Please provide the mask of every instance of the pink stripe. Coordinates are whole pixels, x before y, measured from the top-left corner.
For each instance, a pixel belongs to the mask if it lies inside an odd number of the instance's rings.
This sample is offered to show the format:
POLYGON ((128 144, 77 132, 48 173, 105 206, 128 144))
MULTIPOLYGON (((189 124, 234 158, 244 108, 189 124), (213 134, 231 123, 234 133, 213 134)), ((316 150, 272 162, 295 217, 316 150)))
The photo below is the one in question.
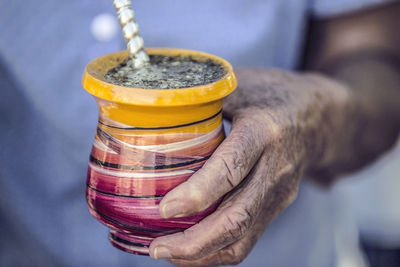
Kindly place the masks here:
POLYGON ((143 230, 158 231, 168 233, 181 231, 193 225, 198 222, 203 218, 207 216, 216 208, 217 204, 215 204, 206 210, 198 214, 182 218, 168 219, 161 218, 159 212, 159 204, 161 200, 160 198, 148 199, 120 198, 119 197, 107 196, 97 193, 95 191, 88 189, 87 192, 87 200, 90 207, 95 209, 100 214, 105 216, 100 218, 98 215, 95 216, 108 225, 112 225, 112 228, 124 228, 120 224, 126 225, 125 230, 133 230, 130 228, 138 228, 138 231, 143 230), (105 217, 109 217, 108 221, 105 217), (115 222, 121 223, 117 225, 115 222))
POLYGON ((135 178, 124 177, 124 178, 114 176, 94 170, 89 165, 87 176, 87 181, 89 186, 103 192, 114 194, 129 196, 145 196, 164 195, 172 189, 188 179, 193 174, 174 175, 163 177, 157 177, 157 173, 153 173, 155 177, 135 178))

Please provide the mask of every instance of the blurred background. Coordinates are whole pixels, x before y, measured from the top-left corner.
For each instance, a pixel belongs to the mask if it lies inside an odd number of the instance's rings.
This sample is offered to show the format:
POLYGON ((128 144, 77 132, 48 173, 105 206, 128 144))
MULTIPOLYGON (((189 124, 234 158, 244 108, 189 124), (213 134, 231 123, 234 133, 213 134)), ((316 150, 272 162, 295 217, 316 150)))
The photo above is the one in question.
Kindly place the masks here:
MULTIPOLYGON (((129 255, 112 248, 107 239, 107 229, 92 218, 86 207, 85 194, 85 179, 88 157, 97 125, 97 108, 93 99, 80 86, 84 66, 93 59, 104 54, 124 49, 124 43, 111 0, 29 1, 16 0, 10 1, 0 0, 0 255, 0 266, 145 266, 171 266, 167 262, 129 255)), ((342 267, 373 266, 400 266, 400 144, 371 166, 325 190, 305 182, 301 186, 298 199, 269 227, 253 251, 241 266, 338 266, 342 267)), ((271 67, 294 70, 300 67, 307 38, 307 26, 310 20, 327 19, 368 8, 374 8, 395 1, 373 0, 253 0, 205 0, 201 1, 157 0, 138 0, 132 2, 146 47, 178 47, 205 51, 225 58, 235 66, 271 67)))
POLYGON ((346 240, 353 234, 350 232, 357 232, 363 250, 373 263, 372 266, 400 266, 399 258, 400 254, 398 249, 400 246, 400 195, 398 191, 400 187, 400 146, 398 143, 395 148, 375 163, 356 174, 345 178, 335 185, 334 190, 335 197, 337 201, 337 205, 342 209, 344 214, 338 216, 350 217, 352 221, 339 225, 337 229, 338 243, 338 250, 343 256, 344 266, 353 266, 346 264, 346 255, 350 253, 346 248, 346 240))

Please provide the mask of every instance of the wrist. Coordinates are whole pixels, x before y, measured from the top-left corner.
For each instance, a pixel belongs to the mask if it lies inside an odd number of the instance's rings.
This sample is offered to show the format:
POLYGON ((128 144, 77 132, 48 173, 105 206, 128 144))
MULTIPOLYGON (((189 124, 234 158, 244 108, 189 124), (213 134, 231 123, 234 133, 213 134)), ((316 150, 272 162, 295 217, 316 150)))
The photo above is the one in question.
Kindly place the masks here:
POLYGON ((328 170, 341 152, 340 147, 346 146, 347 140, 342 137, 352 131, 349 126, 354 118, 351 111, 354 110, 354 101, 355 95, 347 85, 322 74, 314 73, 304 73, 302 78, 306 79, 308 85, 302 93, 307 100, 305 105, 303 103, 297 111, 297 115, 298 127, 303 144, 304 150, 305 169, 307 173, 315 173, 326 178, 331 178, 332 174, 328 173, 328 170))
POLYGON ((348 98, 344 105, 333 114, 329 114, 325 121, 320 122, 320 129, 330 128, 330 133, 319 133, 325 141, 320 149, 315 149, 314 159, 309 165, 309 171, 322 176, 334 177, 344 173, 354 171, 374 160, 385 151, 392 147, 398 137, 400 129, 400 74, 397 65, 388 63, 384 58, 370 57, 360 57, 359 59, 350 61, 332 66, 326 70, 329 75, 342 82, 341 88, 347 92, 348 98), (335 127, 326 127, 335 116, 337 122, 335 127))

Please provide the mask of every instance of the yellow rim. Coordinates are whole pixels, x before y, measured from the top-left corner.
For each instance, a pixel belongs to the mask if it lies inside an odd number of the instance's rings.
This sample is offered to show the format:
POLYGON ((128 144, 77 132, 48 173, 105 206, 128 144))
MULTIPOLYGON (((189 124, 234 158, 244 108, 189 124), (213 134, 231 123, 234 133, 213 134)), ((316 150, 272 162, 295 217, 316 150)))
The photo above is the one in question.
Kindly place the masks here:
POLYGON ((145 89, 120 86, 112 84, 106 81, 104 77, 109 70, 117 66, 128 58, 128 51, 122 51, 102 56, 90 62, 85 69, 82 81, 83 87, 91 94, 99 98, 118 103, 145 106, 182 106, 193 105, 215 101, 223 98, 231 93, 236 88, 237 84, 236 78, 231 65, 225 60, 221 58, 207 53, 183 49, 165 48, 152 48, 147 50, 148 54, 153 55, 159 54, 166 55, 182 55, 191 56, 196 59, 202 60, 211 59, 223 65, 226 70, 226 74, 218 81, 208 84, 189 88, 175 89, 145 89))

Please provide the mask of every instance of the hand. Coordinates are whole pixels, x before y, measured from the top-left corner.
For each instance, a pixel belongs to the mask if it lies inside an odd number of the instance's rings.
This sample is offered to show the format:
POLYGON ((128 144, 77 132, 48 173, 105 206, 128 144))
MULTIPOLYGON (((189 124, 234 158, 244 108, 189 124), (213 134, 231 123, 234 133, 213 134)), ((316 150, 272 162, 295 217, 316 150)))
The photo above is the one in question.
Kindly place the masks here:
POLYGON ((293 74, 275 70, 238 70, 239 89, 225 102, 224 111, 226 116, 232 119, 232 129, 230 134, 201 169, 194 174, 190 179, 167 194, 160 204, 160 214, 165 218, 186 216, 204 210, 225 195, 223 201, 217 210, 199 223, 181 233, 155 238, 150 247, 150 255, 154 258, 164 258, 176 264, 184 266, 206 266, 238 264, 247 256, 269 223, 288 205, 295 199, 300 179, 308 161, 305 138, 307 131, 315 123, 304 120, 304 114, 319 108, 323 101, 316 102, 314 92, 308 88, 315 88, 324 83, 323 79, 293 74))

